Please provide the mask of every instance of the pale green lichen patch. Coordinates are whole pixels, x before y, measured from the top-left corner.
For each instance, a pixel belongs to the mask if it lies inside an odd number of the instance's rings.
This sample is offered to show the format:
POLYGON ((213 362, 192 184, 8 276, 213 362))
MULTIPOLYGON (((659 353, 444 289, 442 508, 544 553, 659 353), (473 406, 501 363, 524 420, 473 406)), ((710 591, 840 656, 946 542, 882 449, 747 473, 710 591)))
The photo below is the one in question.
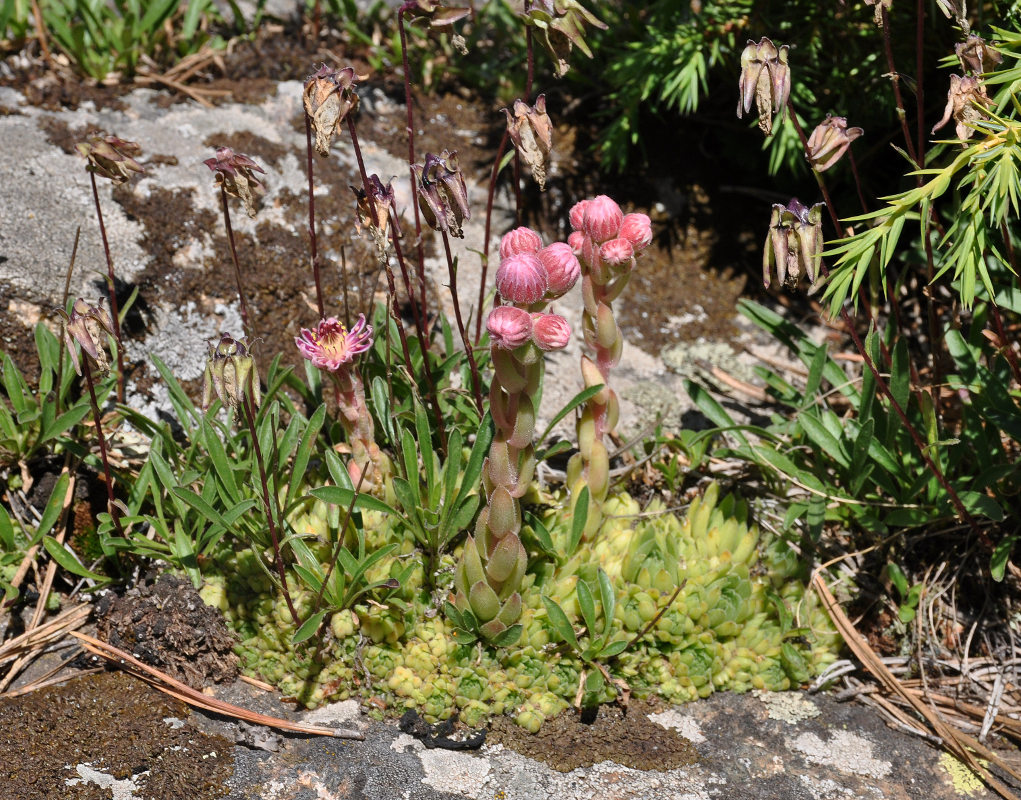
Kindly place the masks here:
POLYGON ((766 707, 769 718, 793 725, 808 719, 818 717, 821 713, 817 705, 802 694, 797 692, 777 692, 756 690, 752 693, 761 700, 766 707))

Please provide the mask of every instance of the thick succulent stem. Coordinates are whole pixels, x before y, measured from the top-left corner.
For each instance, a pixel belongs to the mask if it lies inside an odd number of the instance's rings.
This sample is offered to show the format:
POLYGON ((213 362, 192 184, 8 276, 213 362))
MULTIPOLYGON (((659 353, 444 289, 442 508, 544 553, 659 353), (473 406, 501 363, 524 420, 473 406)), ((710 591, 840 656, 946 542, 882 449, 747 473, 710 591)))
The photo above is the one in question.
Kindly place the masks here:
MULTIPOLYGON (((336 398, 340 413, 340 421, 347 435, 353 458, 348 469, 353 481, 360 482, 364 474, 373 472, 379 467, 382 454, 375 440, 374 424, 365 400, 364 385, 357 371, 351 368, 331 373, 335 382, 336 398)), ((375 483, 374 478, 370 473, 365 480, 375 483)))

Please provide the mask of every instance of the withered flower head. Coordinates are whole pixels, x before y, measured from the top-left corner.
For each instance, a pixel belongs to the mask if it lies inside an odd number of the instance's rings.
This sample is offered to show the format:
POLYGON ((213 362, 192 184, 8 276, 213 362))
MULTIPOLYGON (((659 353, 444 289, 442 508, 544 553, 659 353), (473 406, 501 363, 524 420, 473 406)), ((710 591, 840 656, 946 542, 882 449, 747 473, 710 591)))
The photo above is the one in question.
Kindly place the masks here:
POLYGON ((513 113, 507 109, 503 109, 506 117, 509 135, 518 153, 531 170, 533 177, 539 185, 540 190, 544 190, 549 166, 552 147, 552 123, 546 111, 545 96, 540 94, 531 108, 524 100, 516 99, 513 105, 513 113))
POLYGON ((750 111, 754 100, 759 118, 759 127, 767 136, 772 134, 773 116, 780 113, 782 120, 790 92, 791 84, 788 62, 788 44, 777 47, 765 36, 757 44, 750 39, 741 55, 741 73, 739 83, 740 96, 737 112, 739 118, 750 111))
POLYGON ((219 398, 224 406, 235 412, 243 402, 246 394, 251 397, 253 406, 258 406, 261 398, 258 369, 255 361, 250 352, 247 340, 243 338, 239 340, 234 339, 227 334, 222 334, 221 339, 215 345, 210 341, 207 363, 203 380, 203 407, 207 408, 215 397, 219 398))
POLYGON ((217 185, 229 195, 237 197, 242 200, 249 217, 256 217, 256 198, 265 194, 265 186, 255 173, 266 173, 256 162, 246 155, 234 152, 230 147, 220 147, 216 149, 214 157, 202 162, 214 172, 217 185))
POLYGON ((971 33, 964 42, 955 45, 955 51, 965 72, 975 75, 979 75, 993 70, 994 66, 1002 62, 1002 55, 996 50, 992 48, 980 37, 971 33))
POLYGON ((417 12, 415 19, 427 19, 431 27, 444 27, 452 24, 468 16, 472 11, 471 7, 455 6, 447 6, 442 2, 436 2, 436 0, 413 0, 413 3, 406 4, 413 13, 417 12))
MULTIPOLYGON (((356 198, 359 224, 369 230, 374 240, 378 254, 381 260, 385 258, 389 245, 388 235, 391 209, 395 208, 395 193, 391 182, 384 186, 377 174, 368 177, 369 193, 363 188, 351 186, 356 198)), ((395 227, 394 234, 399 238, 401 234, 394 215, 395 227)))
POLYGON ((355 90, 355 70, 351 67, 336 70, 324 64, 321 68, 307 79, 304 85, 303 97, 305 110, 315 137, 315 149, 322 156, 328 155, 333 136, 350 113, 358 106, 359 97, 355 90))
POLYGON ((456 151, 443 150, 439 156, 427 154, 423 165, 412 165, 416 180, 419 205, 427 224, 435 230, 444 231, 455 237, 463 238, 462 223, 471 218, 465 181, 457 162, 456 151))
POLYGON ((144 168, 134 159, 142 154, 141 148, 137 143, 124 140, 114 136, 96 136, 89 137, 75 146, 78 152, 87 159, 87 170, 97 175, 110 179, 116 184, 124 183, 131 178, 134 173, 144 173, 144 168))
POLYGON ((959 139, 970 139, 974 132, 974 123, 988 118, 983 109, 992 103, 981 80, 970 76, 964 77, 951 74, 948 100, 943 118, 932 128, 931 134, 942 128, 953 118, 956 123, 956 134, 959 139))
POLYGON ((863 129, 856 127, 848 128, 846 117, 834 117, 828 114, 825 120, 816 127, 809 138, 806 150, 806 157, 813 169, 820 173, 830 168, 844 155, 851 142, 863 134, 863 129))
POLYGON ((769 232, 765 245, 763 259, 763 276, 764 286, 769 287, 774 264, 780 283, 792 286, 796 285, 802 271, 806 274, 811 285, 810 292, 816 289, 817 281, 821 274, 821 259, 824 242, 822 232, 822 203, 807 207, 795 197, 787 205, 773 204, 769 232))
POLYGON ((568 72, 570 65, 568 60, 573 46, 577 46, 585 55, 591 59, 592 53, 584 38, 584 28, 586 24, 604 30, 608 27, 576 0, 525 0, 523 11, 520 13, 526 24, 536 29, 541 41, 552 58, 556 77, 561 77, 568 72))
POLYGON ((76 342, 81 346, 83 353, 95 363, 98 370, 103 373, 109 371, 109 361, 105 349, 105 338, 104 333, 113 336, 113 324, 109 312, 104 308, 102 298, 98 301, 98 305, 92 306, 83 299, 79 298, 74 302, 70 316, 62 308, 57 311, 63 319, 63 337, 78 376, 83 374, 75 346, 76 342))
POLYGON ((865 4, 874 7, 874 17, 876 25, 881 28, 883 27, 883 11, 889 12, 892 7, 892 0, 864 0, 865 4))

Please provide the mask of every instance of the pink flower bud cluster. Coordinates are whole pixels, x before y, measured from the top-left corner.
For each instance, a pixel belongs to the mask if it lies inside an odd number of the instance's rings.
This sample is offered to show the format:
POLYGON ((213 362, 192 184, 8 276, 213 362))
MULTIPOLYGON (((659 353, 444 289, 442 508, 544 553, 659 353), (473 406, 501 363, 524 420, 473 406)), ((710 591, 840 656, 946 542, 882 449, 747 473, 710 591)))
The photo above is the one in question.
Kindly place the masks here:
POLYGON ((652 242, 651 221, 647 215, 639 213, 624 214, 617 203, 607 196, 601 195, 594 198, 578 202, 570 211, 570 221, 574 230, 567 239, 573 253, 595 269, 604 264, 616 271, 632 267, 636 256, 652 242))
POLYGON ((563 317, 532 309, 563 295, 574 286, 581 274, 581 267, 571 244, 556 242, 544 247, 540 235, 527 227, 519 227, 503 236, 500 246, 501 262, 496 275, 497 288, 505 304, 492 310, 487 322, 493 345, 501 349, 515 349, 531 341, 542 350, 555 350, 566 346, 571 333, 569 325, 563 317))

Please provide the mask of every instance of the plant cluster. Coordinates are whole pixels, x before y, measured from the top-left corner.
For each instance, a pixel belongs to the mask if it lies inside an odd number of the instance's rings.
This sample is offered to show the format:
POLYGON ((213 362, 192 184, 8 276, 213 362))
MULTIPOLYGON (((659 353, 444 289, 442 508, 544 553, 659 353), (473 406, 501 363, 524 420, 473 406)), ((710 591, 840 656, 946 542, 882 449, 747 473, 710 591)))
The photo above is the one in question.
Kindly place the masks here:
MULTIPOLYGON (((78 298, 63 319, 67 354, 52 352, 54 338, 39 327, 40 357, 47 366, 37 392, 74 382, 50 373, 71 358, 89 402, 73 405, 75 417, 41 413, 41 433, 14 441, 18 460, 53 441, 101 473, 109 496, 98 526, 99 550, 111 575, 138 559, 156 559, 185 574, 241 633, 244 665, 308 705, 356 694, 395 710, 411 707, 436 720, 457 714, 473 725, 487 714, 509 712, 530 731, 559 710, 656 692, 680 702, 721 689, 782 689, 802 683, 835 658, 838 638, 805 586, 806 568, 788 541, 759 531, 742 502, 711 483, 683 517, 655 502, 643 509, 613 477, 607 441, 620 417, 610 372, 627 355, 624 335, 612 314, 653 235, 650 220, 601 194, 573 204, 569 240, 546 242, 538 231, 518 226, 501 237, 494 295, 481 295, 474 333, 459 304, 457 242, 474 213, 456 151, 417 156, 407 28, 417 22, 449 34, 469 9, 411 0, 397 9, 409 129, 407 179, 415 201, 402 220, 392 185, 365 171, 357 131, 358 86, 354 68, 320 67, 303 85, 309 191, 309 278, 320 316, 294 339, 306 372, 258 363, 259 315, 246 301, 244 260, 231 233, 231 197, 257 215, 266 175, 254 158, 222 147, 206 160, 220 198, 244 331, 210 336, 201 407, 192 402, 164 364, 153 360, 169 392, 176 420, 152 420, 122 404, 105 417, 101 397, 123 372, 104 347, 119 349, 117 317, 78 298), (387 302, 347 319, 322 289, 315 206, 315 158, 349 145, 358 165, 357 213, 386 281, 387 302), (568 321, 549 307, 578 283, 584 303, 579 392, 544 432, 536 428, 547 352, 565 347, 572 334, 568 321), (537 464, 564 448, 545 444, 553 423, 574 412, 578 438, 564 485, 552 488, 535 480, 537 464), (453 320, 429 307, 425 286, 425 240, 431 235, 446 260, 453 320), (147 439, 145 458, 135 469, 116 458, 114 434, 126 425, 147 439), (91 409, 98 458, 67 434, 91 409), (398 309, 398 280, 411 307, 407 319, 398 309)), ((573 0, 527 3, 518 16, 530 67, 525 96, 517 100, 490 178, 487 240, 496 183, 510 179, 518 189, 525 164, 541 184, 552 146, 551 107, 532 95, 533 37, 539 37, 561 75, 596 19, 573 0)), ((90 175, 123 182, 138 170, 139 145, 106 135, 82 144, 90 175)), ((49 537, 65 496, 56 490, 41 520, 0 526, 3 551, 20 552, 49 537)), ((5 367, 4 388, 18 425, 33 423, 32 390, 5 367)), ((64 568, 92 582, 103 579, 59 544, 46 546, 64 568)))

